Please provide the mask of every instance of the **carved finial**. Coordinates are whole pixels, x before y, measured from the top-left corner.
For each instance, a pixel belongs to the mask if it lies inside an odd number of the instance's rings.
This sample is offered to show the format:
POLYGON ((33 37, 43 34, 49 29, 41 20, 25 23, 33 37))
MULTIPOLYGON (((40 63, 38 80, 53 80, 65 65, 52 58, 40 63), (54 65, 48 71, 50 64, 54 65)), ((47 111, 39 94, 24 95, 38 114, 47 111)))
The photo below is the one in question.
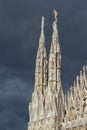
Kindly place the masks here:
POLYGON ((79 76, 77 74, 76 81, 76 85, 79 86, 79 76))
POLYGON ((44 19, 45 19, 43 15, 42 18, 41 25, 41 29, 40 40, 39 38, 40 45, 42 45, 41 42, 42 44, 44 40, 45 42, 44 30, 44 19))
POLYGON ((82 77, 82 69, 80 72, 80 77, 82 77))
POLYGON ((83 67, 83 74, 85 77, 86 68, 85 64, 83 67))
POLYGON ((82 71, 80 71, 80 82, 82 85, 82 78, 83 74, 82 76, 82 71))
POLYGON ((44 26, 44 19, 45 19, 43 15, 42 18, 41 27, 43 30, 44 26))
POLYGON ((85 64, 83 67, 83 71, 85 71, 85 64))
POLYGON ((72 99, 73 97, 74 91, 74 87, 72 85, 70 88, 70 93, 72 99))
POLYGON ((55 20, 57 23, 57 19, 58 13, 56 10, 53 10, 53 12, 55 16, 55 20))

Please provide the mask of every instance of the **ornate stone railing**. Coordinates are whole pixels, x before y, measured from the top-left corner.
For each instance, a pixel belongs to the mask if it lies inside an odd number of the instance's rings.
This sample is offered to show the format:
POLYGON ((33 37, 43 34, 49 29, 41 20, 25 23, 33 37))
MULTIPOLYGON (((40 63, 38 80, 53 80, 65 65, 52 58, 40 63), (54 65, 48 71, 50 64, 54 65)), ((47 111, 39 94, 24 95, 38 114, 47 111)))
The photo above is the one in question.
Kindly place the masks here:
MULTIPOLYGON (((61 129, 62 130, 70 129, 77 128, 81 127, 86 128, 87 126, 87 117, 84 118, 78 119, 77 119, 70 121, 64 122, 59 125, 59 129, 60 127, 61 129)), ((84 129, 83 128, 83 130, 84 130, 84 129)), ((85 129, 85 130, 86 130, 87 129, 85 129)))

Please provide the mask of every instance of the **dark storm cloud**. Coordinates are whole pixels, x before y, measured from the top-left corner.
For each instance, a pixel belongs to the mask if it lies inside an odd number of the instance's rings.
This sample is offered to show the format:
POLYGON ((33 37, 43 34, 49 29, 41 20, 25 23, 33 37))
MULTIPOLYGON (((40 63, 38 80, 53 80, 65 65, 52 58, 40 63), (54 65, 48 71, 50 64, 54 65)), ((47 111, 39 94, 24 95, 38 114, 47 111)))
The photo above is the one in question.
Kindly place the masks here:
POLYGON ((72 1, 74 0, 47 0, 49 1, 43 0, 0 0, 0 130, 4 129, 5 130, 27 130, 28 114, 28 104, 31 99, 31 94, 33 90, 34 84, 34 73, 35 65, 36 51, 37 51, 40 32, 40 24, 41 16, 44 15, 45 17, 45 28, 46 42, 47 50, 48 52, 51 40, 52 30, 52 23, 54 18, 52 14, 52 9, 57 9, 59 12, 59 22, 58 24, 60 41, 62 53, 63 70, 62 74, 63 78, 63 84, 64 90, 68 89, 70 84, 72 84, 75 77, 79 72, 83 65, 87 59, 87 50, 86 52, 87 46, 87 6, 86 8, 87 3, 86 1, 78 0, 72 1))
POLYGON ((30 100, 31 95, 30 97, 30 95, 32 91, 33 90, 29 89, 29 86, 27 85, 31 85, 31 80, 29 83, 27 82, 22 81, 20 78, 12 78, 12 77, 9 79, 4 79, 4 82, 0 83, 0 104, 1 102, 0 109, 0 121, 1 119, 0 125, 0 129, 14 129, 12 130, 19 129, 25 129, 27 128, 28 116, 28 103, 30 100))

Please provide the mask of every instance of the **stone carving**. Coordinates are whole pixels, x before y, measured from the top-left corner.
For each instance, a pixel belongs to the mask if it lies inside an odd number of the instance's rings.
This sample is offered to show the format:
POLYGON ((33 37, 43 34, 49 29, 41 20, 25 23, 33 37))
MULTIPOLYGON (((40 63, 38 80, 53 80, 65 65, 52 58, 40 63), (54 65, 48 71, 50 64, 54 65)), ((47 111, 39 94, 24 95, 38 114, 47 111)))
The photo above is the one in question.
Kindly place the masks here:
POLYGON ((44 21, 45 19, 42 15, 41 28, 41 32, 39 42, 39 47, 37 53, 36 61, 35 76, 35 84, 34 91, 32 94, 32 100, 29 105, 30 120, 28 124, 28 130, 87 130, 87 64, 85 67, 84 65, 82 69, 80 72, 80 76, 77 76, 73 84, 70 88, 70 89, 66 95, 64 95, 62 86, 61 73, 61 53, 59 41, 57 25, 58 19, 58 14, 56 10, 54 10, 53 13, 54 13, 55 19, 52 26, 53 28, 52 40, 51 45, 49 57, 49 61, 48 63, 46 50, 45 43, 44 26, 45 22, 44 21))

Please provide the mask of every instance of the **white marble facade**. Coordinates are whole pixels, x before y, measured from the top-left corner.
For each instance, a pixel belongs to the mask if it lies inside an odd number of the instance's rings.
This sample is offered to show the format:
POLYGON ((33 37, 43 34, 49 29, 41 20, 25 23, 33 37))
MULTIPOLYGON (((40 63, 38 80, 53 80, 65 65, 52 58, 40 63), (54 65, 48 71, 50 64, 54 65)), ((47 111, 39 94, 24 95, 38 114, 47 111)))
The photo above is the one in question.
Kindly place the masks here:
POLYGON ((52 26, 53 27, 53 31, 51 45, 50 49, 49 60, 48 61, 45 45, 44 25, 44 17, 42 16, 41 28, 41 32, 39 42, 39 47, 37 53, 36 61, 35 76, 35 82, 34 91, 32 94, 32 99, 30 103, 29 104, 29 114, 30 119, 28 125, 28 130, 87 130, 87 66, 83 66, 82 72, 81 70, 80 72, 80 76, 77 76, 76 79, 70 89, 67 93, 67 95, 64 95, 62 87, 61 72, 61 53, 59 41, 57 25, 58 19, 58 14, 56 10, 53 11, 55 18, 55 19, 52 26))

